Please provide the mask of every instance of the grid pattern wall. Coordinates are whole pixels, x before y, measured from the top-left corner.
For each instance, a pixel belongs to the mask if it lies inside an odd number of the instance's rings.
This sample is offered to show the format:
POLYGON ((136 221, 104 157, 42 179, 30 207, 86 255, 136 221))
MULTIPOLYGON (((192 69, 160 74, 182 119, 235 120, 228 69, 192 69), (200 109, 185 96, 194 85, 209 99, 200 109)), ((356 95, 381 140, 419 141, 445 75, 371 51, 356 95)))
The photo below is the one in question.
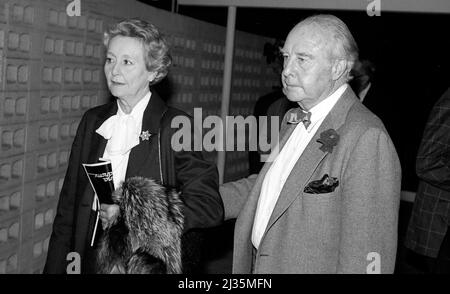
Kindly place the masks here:
MULTIPOLYGON (((41 273, 44 264, 58 197, 63 181, 72 142, 82 115, 89 108, 107 102, 109 97, 103 74, 104 50, 102 43, 102 34, 106 27, 113 22, 126 17, 141 17, 160 27, 172 46, 174 65, 167 80, 170 86, 169 103, 192 114, 194 107, 202 107, 203 116, 220 114, 224 51, 225 28, 153 8, 133 0, 81 0, 81 16, 69 17, 65 11, 70 0, 0 0, 0 273, 41 273)), ((249 115, 257 98, 271 90, 271 86, 277 82, 272 73, 265 70, 262 50, 264 43, 271 40, 258 36, 238 32, 236 39, 236 52, 232 98, 230 114, 249 115)), ((227 179, 248 175, 246 152, 232 152, 227 157, 227 179)), ((215 160, 215 152, 205 153, 208 159, 215 160)))

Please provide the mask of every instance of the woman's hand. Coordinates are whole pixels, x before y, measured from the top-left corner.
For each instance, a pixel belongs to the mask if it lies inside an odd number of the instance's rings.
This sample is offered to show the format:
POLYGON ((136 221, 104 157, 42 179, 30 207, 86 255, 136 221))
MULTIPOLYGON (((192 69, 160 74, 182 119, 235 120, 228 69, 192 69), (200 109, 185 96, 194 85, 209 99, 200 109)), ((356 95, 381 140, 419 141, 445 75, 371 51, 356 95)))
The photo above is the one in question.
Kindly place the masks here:
POLYGON ((114 204, 110 205, 106 204, 101 204, 100 209, 100 218, 102 222, 102 226, 104 230, 105 229, 111 227, 116 222, 118 217, 120 214, 120 210, 118 205, 114 204))

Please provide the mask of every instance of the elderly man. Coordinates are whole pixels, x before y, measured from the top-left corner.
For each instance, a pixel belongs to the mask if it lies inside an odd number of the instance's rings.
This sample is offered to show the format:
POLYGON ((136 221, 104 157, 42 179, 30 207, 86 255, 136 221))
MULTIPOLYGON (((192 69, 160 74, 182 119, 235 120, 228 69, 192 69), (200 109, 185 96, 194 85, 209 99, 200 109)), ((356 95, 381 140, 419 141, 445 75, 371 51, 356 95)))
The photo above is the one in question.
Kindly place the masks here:
POLYGON ((398 211, 400 196, 401 168, 394 146, 381 121, 362 105, 347 83, 350 70, 358 54, 357 46, 346 25, 339 19, 331 15, 317 15, 305 19, 291 30, 281 51, 284 57, 284 68, 282 73, 283 91, 289 100, 297 102, 300 107, 287 112, 281 124, 279 153, 272 162, 267 162, 257 177, 253 176, 239 181, 225 184, 221 188, 221 194, 224 201, 226 218, 237 218, 235 229, 233 273, 393 273, 396 255, 398 211))

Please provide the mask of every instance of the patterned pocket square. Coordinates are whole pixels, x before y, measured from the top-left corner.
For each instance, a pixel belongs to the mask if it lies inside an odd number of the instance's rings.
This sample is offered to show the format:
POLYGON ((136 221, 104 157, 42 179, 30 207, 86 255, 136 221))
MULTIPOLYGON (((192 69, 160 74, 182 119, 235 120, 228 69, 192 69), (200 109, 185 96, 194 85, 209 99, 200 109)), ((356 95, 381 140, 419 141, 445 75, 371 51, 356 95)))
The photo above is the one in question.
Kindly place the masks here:
POLYGON ((328 176, 330 175, 326 174, 319 180, 312 181, 305 187, 304 191, 305 193, 316 194, 329 193, 334 191, 336 187, 338 187, 339 183, 338 179, 334 177, 330 177, 328 176))

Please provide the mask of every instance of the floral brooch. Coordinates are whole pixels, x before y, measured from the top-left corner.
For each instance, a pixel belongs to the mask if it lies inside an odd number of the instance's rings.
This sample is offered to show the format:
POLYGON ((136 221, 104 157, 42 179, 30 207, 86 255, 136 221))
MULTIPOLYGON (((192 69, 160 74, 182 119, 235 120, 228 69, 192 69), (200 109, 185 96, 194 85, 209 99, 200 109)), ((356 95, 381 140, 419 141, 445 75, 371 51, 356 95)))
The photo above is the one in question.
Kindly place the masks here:
POLYGON ((146 131, 142 131, 142 134, 141 132, 140 137, 142 141, 149 140, 149 139, 151 135, 148 130, 146 131))
POLYGON ((332 153, 334 146, 336 146, 339 140, 339 134, 333 129, 328 129, 320 134, 320 138, 316 141, 322 144, 320 148, 323 152, 327 152, 332 153))

